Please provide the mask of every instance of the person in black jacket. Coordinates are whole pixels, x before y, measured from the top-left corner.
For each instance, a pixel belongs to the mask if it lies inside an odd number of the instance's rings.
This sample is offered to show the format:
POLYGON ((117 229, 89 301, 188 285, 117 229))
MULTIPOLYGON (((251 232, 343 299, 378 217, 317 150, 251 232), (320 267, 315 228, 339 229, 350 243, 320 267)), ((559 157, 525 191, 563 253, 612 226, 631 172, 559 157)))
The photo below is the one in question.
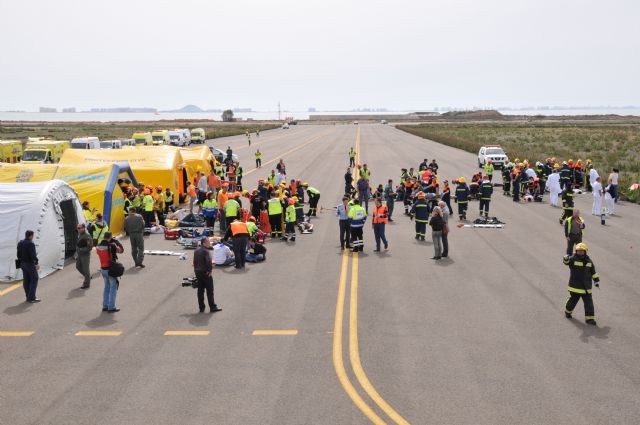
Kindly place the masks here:
POLYGON ((353 182, 353 176, 350 168, 348 168, 344 176, 345 182, 345 189, 344 193, 346 194, 350 193, 353 188, 352 184, 353 182))
POLYGON ((208 304, 211 314, 222 310, 215 304, 214 297, 214 293, 212 273, 213 266, 211 257, 209 251, 211 248, 211 242, 206 236, 194 253, 193 262, 194 271, 197 279, 197 297, 200 313, 204 312, 205 309, 204 296, 206 290, 208 304))
POLYGON ((457 181, 454 181, 454 184, 457 184, 455 195, 455 201, 458 205, 459 220, 466 220, 466 213, 468 205, 469 193, 469 189, 466 184, 466 180, 464 177, 460 177, 457 181))
POLYGON ((596 272, 593 262, 587 254, 588 248, 585 243, 580 243, 576 245, 575 253, 573 256, 565 255, 562 262, 570 267, 570 275, 568 287, 569 294, 569 298, 566 303, 565 312, 565 317, 570 319, 579 299, 582 298, 584 305, 586 324, 596 326, 594 306, 592 296, 592 281, 595 282, 595 286, 599 288, 599 276, 596 272))
POLYGON ((479 209, 480 207, 479 215, 482 217, 484 210, 484 216, 488 218, 489 209, 489 205, 491 200, 491 196, 493 192, 493 186, 488 176, 485 175, 481 183, 480 188, 480 198, 479 209))
POLYGON ((434 257, 431 258, 439 261, 442 257, 442 234, 444 226, 444 221, 442 217, 442 212, 439 206, 433 209, 433 214, 429 222, 432 229, 432 237, 434 248, 434 257))
POLYGON ((33 242, 34 231, 28 229, 25 233, 25 239, 19 242, 17 246, 17 259, 23 274, 23 286, 25 293, 27 302, 32 303, 40 302, 41 300, 36 297, 36 292, 39 278, 38 274, 39 266, 35 245, 33 242))

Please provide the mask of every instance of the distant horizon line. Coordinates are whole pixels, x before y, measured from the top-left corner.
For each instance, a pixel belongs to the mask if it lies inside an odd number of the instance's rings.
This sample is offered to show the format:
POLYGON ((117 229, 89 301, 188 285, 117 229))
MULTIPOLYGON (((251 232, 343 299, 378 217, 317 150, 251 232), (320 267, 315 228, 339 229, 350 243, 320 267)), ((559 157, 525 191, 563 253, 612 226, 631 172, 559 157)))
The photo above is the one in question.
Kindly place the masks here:
MULTIPOLYGON (((604 105, 539 105, 537 106, 522 106, 518 107, 510 106, 440 106, 428 108, 411 108, 391 109, 380 107, 370 108, 334 109, 322 109, 309 107, 305 109, 280 110, 284 113, 295 113, 352 112, 385 113, 394 112, 425 112, 487 110, 517 111, 522 110, 526 111, 537 110, 543 111, 548 110, 574 110, 613 109, 640 109, 639 105, 624 105, 620 106, 604 105)), ((6 113, 120 113, 220 113, 228 109, 238 113, 275 113, 279 110, 255 110, 251 108, 211 108, 205 109, 197 107, 200 111, 187 111, 179 109, 165 110, 149 107, 107 107, 76 111, 74 107, 57 108, 53 107, 38 107, 49 111, 34 110, 30 111, 26 110, 11 109, 0 111, 6 113)))

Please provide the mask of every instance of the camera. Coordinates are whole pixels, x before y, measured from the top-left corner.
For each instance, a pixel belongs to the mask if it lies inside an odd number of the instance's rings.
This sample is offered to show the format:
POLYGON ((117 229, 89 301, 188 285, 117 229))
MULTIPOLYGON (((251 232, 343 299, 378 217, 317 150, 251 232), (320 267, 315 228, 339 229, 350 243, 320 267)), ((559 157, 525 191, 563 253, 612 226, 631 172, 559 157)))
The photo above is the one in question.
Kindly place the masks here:
POLYGON ((188 287, 197 288, 197 278, 193 276, 191 277, 187 277, 183 278, 181 285, 183 287, 188 287))

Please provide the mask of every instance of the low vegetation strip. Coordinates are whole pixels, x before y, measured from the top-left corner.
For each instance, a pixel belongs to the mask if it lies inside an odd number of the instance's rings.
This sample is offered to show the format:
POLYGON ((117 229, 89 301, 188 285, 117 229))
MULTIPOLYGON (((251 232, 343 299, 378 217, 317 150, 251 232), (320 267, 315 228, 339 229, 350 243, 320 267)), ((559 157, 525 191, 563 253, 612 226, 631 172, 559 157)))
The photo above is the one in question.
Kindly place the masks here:
POLYGON ((559 160, 591 159, 599 173, 605 180, 613 167, 620 170, 620 188, 624 198, 640 204, 640 191, 629 191, 630 185, 640 180, 640 125, 595 125, 581 124, 577 125, 545 124, 538 125, 524 124, 444 124, 398 125, 396 128, 421 137, 477 154, 480 147, 487 144, 500 144, 511 160, 518 158, 522 160, 527 159, 531 162, 542 161, 549 157, 555 157, 559 160))
POLYGON ((202 121, 174 120, 168 121, 115 122, 80 122, 76 123, 68 122, 0 122, 0 139, 7 140, 25 140, 29 137, 45 137, 60 140, 69 140, 76 137, 95 136, 102 140, 123 139, 130 139, 135 131, 145 131, 180 128, 204 128, 208 139, 244 134, 247 130, 253 134, 258 128, 262 131, 279 127, 279 124, 235 123, 214 123, 210 121, 202 121))

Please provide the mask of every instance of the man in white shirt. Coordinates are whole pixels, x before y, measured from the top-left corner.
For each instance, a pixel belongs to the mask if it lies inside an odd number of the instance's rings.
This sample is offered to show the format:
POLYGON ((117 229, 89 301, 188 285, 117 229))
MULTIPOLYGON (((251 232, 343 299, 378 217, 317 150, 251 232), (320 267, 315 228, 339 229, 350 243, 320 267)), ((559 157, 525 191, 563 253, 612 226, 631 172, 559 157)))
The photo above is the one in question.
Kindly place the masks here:
POLYGON ((202 211, 202 205, 204 202, 208 189, 208 185, 207 178, 204 174, 200 172, 199 175, 200 177, 198 181, 197 187, 198 191, 199 211, 202 211))
POLYGON ((603 189, 599 175, 595 180, 592 180, 593 202, 592 215, 598 216, 601 214, 602 202, 603 197, 602 194, 603 189))
POLYGON ((223 243, 219 243, 214 245, 213 252, 213 262, 216 267, 223 267, 232 265, 236 262, 233 254, 229 247, 223 243))

